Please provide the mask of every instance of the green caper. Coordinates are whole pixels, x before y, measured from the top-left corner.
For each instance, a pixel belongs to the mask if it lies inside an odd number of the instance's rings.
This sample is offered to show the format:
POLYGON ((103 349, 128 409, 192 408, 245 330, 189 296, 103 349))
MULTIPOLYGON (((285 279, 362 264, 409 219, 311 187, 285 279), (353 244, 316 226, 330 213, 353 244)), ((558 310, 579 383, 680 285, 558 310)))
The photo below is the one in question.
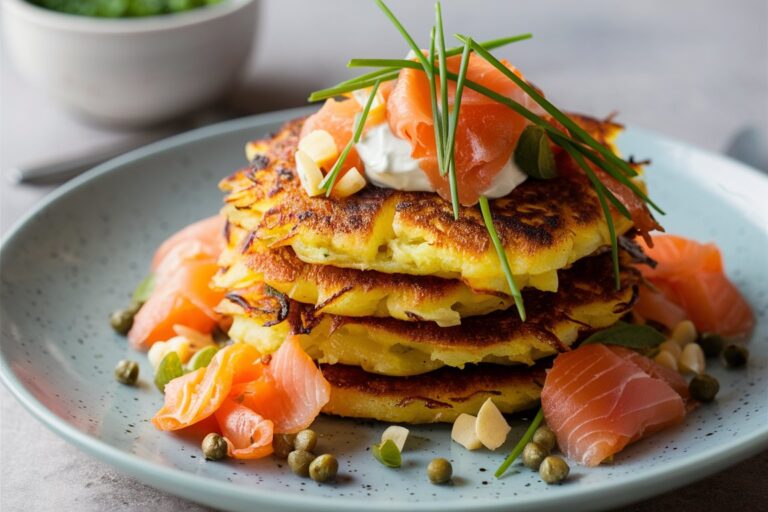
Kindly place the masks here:
POLYGON ((114 372, 115 379, 119 382, 126 385, 135 385, 139 375, 139 366, 137 362, 130 360, 120 360, 116 366, 114 372))
POLYGON ((309 469, 310 465, 315 458, 315 455, 307 451, 299 450, 294 450, 289 453, 287 458, 288 464, 294 474, 304 477, 309 476, 309 469))
POLYGON ((749 355, 748 350, 743 346, 734 344, 730 344, 723 349, 721 356, 726 367, 733 368, 737 368, 746 365, 749 355))
POLYGON ((726 340, 720 335, 712 333, 705 333, 698 338, 697 342, 700 346, 706 357, 716 357, 720 355, 726 344, 726 340))
POLYGON ((131 328, 135 317, 142 305, 139 303, 133 303, 132 305, 124 309, 114 311, 110 316, 110 325, 116 332, 122 335, 126 335, 131 328))
POLYGON ((296 437, 295 434, 276 434, 273 438, 273 448, 275 456, 282 459, 286 459, 290 453, 294 450, 294 441, 296 437))
POLYGON ((692 397, 697 400, 704 402, 708 402, 713 401, 720 388, 718 380, 707 374, 699 374, 692 379, 689 385, 689 389, 692 397))
POLYGON ((570 469, 568 465, 561 457, 555 456, 548 456, 543 460, 539 469, 539 473, 542 480, 548 484, 555 484, 564 481, 568 476, 570 469))
POLYGON ((533 442, 528 442, 524 448, 522 454, 522 459, 525 466, 534 470, 538 470, 542 462, 549 454, 547 450, 537 443, 533 442))
POLYGON ((318 437, 316 433, 312 430, 306 429, 308 430, 303 430, 297 433, 295 437, 294 446, 294 450, 302 450, 310 452, 313 452, 317 444, 318 437))
POLYGON ((201 446, 203 454, 206 460, 210 460, 214 461, 224 459, 228 454, 228 445, 224 437, 216 433, 210 433, 205 436, 202 442, 201 446))
POLYGON ((323 454, 314 459, 309 465, 309 475, 311 479, 317 482, 323 482, 334 479, 336 477, 338 470, 338 462, 331 454, 323 454))
POLYGON ((427 468, 427 474, 430 480, 434 484, 444 484, 450 482, 452 475, 452 466, 450 462, 443 458, 434 458, 429 464, 427 468))
POLYGON ((535 443, 541 447, 548 452, 550 452, 555 449, 556 445, 556 437, 553 431, 546 425, 542 425, 535 431, 531 441, 535 443))

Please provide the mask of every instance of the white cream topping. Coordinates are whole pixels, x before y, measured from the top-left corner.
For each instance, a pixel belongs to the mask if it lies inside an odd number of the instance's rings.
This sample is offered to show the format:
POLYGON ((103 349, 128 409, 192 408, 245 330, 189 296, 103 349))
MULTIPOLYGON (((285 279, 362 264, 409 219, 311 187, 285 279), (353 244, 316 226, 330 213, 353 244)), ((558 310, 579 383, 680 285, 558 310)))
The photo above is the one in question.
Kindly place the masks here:
POLYGON ((420 169, 418 161, 411 157, 411 146, 409 142, 394 135, 386 121, 368 129, 356 146, 357 151, 364 164, 366 177, 376 186, 407 191, 420 191, 435 192, 425 173, 420 169))
MULTIPOLYGON (((420 169, 418 161, 411 157, 411 146, 409 142, 396 136, 391 130, 388 123, 384 122, 368 129, 356 146, 357 151, 364 164, 367 178, 376 186, 406 191, 421 191, 434 192, 435 190, 425 173, 420 169)), ((497 174, 491 184, 483 193, 486 197, 497 198, 505 196, 527 179, 527 175, 520 170, 510 159, 497 174)))

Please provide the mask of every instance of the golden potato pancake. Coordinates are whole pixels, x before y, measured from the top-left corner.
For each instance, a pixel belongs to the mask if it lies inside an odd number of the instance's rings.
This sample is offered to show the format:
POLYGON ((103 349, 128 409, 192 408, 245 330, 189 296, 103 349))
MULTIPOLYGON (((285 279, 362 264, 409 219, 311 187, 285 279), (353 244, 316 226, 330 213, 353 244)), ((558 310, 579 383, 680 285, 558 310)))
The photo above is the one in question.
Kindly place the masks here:
POLYGON ((490 397, 502 413, 511 413, 532 408, 538 403, 544 379, 543 367, 520 367, 512 368, 494 365, 479 365, 460 370, 453 368, 445 368, 413 377, 392 377, 370 374, 358 367, 338 365, 321 365, 322 372, 331 385, 331 395, 329 403, 323 408, 323 413, 347 417, 371 419, 395 423, 452 423, 461 412, 476 415, 484 402, 490 397))
POLYGON ((557 293, 528 289, 523 292, 528 317, 526 322, 521 322, 515 308, 463 319, 460 326, 440 327, 433 322, 406 322, 390 318, 361 317, 357 318, 315 313, 314 307, 292 301, 258 283, 247 289, 230 291, 218 310, 234 319, 229 334, 232 339, 253 344, 264 354, 276 350, 288 334, 297 334, 306 352, 319 362, 359 366, 369 372, 393 376, 418 375, 446 366, 461 368, 470 363, 533 364, 536 360, 565 350, 585 332, 609 326, 630 310, 636 299, 639 274, 629 264, 629 255, 622 251, 621 289, 615 288, 610 254, 606 253, 580 260, 569 269, 560 272, 561 287, 557 293))
MULTIPOLYGON (((460 279, 472 289, 510 293, 507 283, 478 208, 462 208, 460 220, 454 221, 450 204, 433 193, 406 192, 370 186, 346 199, 310 198, 303 192, 294 168, 294 154, 303 120, 288 123, 271 138, 251 143, 254 159, 252 165, 223 180, 220 185, 227 194, 224 212, 232 223, 254 233, 259 240, 271 248, 290 246, 298 258, 308 263, 384 272, 460 279)), ((557 289, 557 271, 609 245, 608 229, 596 196, 585 176, 571 173, 551 180, 528 180, 505 197, 492 201, 494 222, 506 251, 518 286, 553 291, 557 289)), ((620 129, 619 125, 591 120, 581 123, 609 143, 620 129)), ((621 235, 632 227, 631 220, 615 215, 616 232, 621 235)))
POLYGON ((513 303, 511 297, 500 292, 485 292, 473 290, 460 281, 427 276, 415 276, 404 274, 390 274, 305 263, 296 256, 290 247, 279 247, 272 250, 264 249, 243 254, 245 248, 255 243, 249 232, 235 226, 228 228, 228 248, 219 260, 223 268, 214 279, 214 285, 222 290, 242 289, 261 281, 296 301, 313 305, 316 313, 355 317, 390 317, 405 321, 433 321, 443 327, 461 324, 461 317, 481 315, 507 308, 513 303))

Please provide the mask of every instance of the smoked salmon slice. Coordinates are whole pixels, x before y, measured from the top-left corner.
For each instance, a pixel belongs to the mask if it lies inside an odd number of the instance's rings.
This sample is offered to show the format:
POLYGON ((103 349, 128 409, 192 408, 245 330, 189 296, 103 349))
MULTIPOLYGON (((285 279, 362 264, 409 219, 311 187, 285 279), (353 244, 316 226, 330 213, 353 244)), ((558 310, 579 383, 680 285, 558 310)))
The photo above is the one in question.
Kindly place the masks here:
POLYGON ((677 318, 681 310, 694 324, 699 332, 709 332, 731 337, 740 337, 749 334, 755 323, 753 312, 743 296, 725 274, 721 253, 715 244, 704 244, 674 235, 653 236, 653 247, 650 247, 641 240, 637 240, 645 253, 658 263, 655 268, 639 266, 644 277, 658 289, 658 293, 645 287, 641 289, 637 312, 645 318, 658 321, 668 326, 672 318, 677 318), (672 304, 679 310, 674 312, 668 303, 672 304))
POLYGON ((632 311, 645 319, 650 319, 660 323, 666 327, 671 331, 681 322, 688 319, 688 315, 685 310, 675 303, 670 300, 665 294, 660 291, 653 290, 646 286, 642 286, 639 291, 638 299, 634 306, 632 311))
POLYGON ((668 279, 696 272, 724 272, 724 266, 720 251, 714 243, 700 243, 675 235, 658 235, 653 237, 653 246, 651 247, 643 241, 637 241, 645 253, 659 264, 654 268, 647 266, 639 267, 644 277, 648 279, 668 279))
POLYGON ((174 379, 165 386, 165 403, 152 419, 152 423, 160 430, 172 431, 187 428, 214 416, 223 436, 227 438, 230 457, 245 459, 260 458, 272 453, 272 433, 294 433, 306 428, 313 422, 330 398, 330 385, 312 360, 303 350, 295 337, 288 337, 274 354, 263 358, 254 347, 244 343, 230 345, 218 351, 208 366, 174 379))
POLYGON ((273 451, 272 443, 274 428, 273 422, 264 418, 247 407, 238 404, 234 398, 228 397, 215 413, 215 416, 222 434, 228 443, 228 455, 233 458, 240 459, 257 459, 270 455, 273 451))
POLYGON ((223 237, 224 218, 216 216, 193 224, 174 234, 160 246, 154 255, 151 268, 155 278, 155 287, 150 297, 135 316, 128 338, 134 347, 147 349, 154 343, 175 336, 174 325, 183 325, 204 333, 212 332, 221 317, 213 310, 223 297, 223 292, 213 291, 209 285, 211 280, 218 270, 217 259, 226 244, 223 237))
MULTIPOLYGON (((474 91, 464 90, 456 135, 456 171, 460 202, 465 205, 476 204, 481 193, 490 187, 494 177, 510 159, 516 142, 526 125, 526 120, 510 109, 474 91)), ((394 135, 410 142, 412 149, 411 157, 416 158, 438 193, 444 198, 450 200, 448 177, 439 174, 428 78, 422 71, 405 68, 400 73, 393 87, 387 83, 381 85, 382 96, 386 101, 386 116, 394 135)), ((301 137, 316 129, 322 129, 331 133, 339 150, 352 138, 355 116, 363 109, 357 100, 338 101, 329 98, 320 110, 306 120, 302 129, 301 137)), ((471 54, 466 77, 518 102, 534 111, 538 109, 529 97, 501 72, 482 58, 471 54)), ((342 169, 363 168, 358 155, 353 148, 342 169)), ((461 55, 447 58, 448 72, 459 73, 461 55)), ((448 82, 449 105, 453 106, 456 86, 454 82, 448 82)), ((520 76, 519 71, 505 62, 508 67, 520 76)))
POLYGON ((147 349, 155 342, 169 339, 176 335, 173 325, 183 325, 203 333, 211 333, 218 323, 220 316, 213 309, 223 299, 224 293, 212 290, 208 284, 219 269, 216 261, 196 260, 188 260, 166 277, 165 281, 157 284, 151 296, 135 316, 132 328, 127 335, 134 348, 147 349))
POLYGON ((686 386, 685 381, 672 371, 668 372, 652 361, 624 348, 591 343, 559 355, 547 375, 541 397, 543 411, 548 425, 556 434, 559 447, 570 458, 586 466, 595 466, 633 442, 652 433, 683 421, 686 411, 685 400, 681 393, 686 386))
MULTIPOLYGON (((320 110, 306 119, 301 131, 300 138, 315 130, 324 130, 329 132, 332 136, 339 152, 346 146, 353 136, 355 117, 363 109, 355 99, 348 99, 340 101, 330 98, 320 110)), ((355 167, 359 170, 363 170, 363 165, 355 148, 353 147, 346 158, 340 171, 339 178, 350 168, 355 167)), ((329 172, 330 168, 322 170, 329 172)))
MULTIPOLYGON (((527 122, 523 117, 510 109, 472 90, 465 90, 462 96, 456 135, 455 150, 456 177, 460 203, 467 206, 476 204, 482 192, 490 187, 494 177, 510 159, 516 143, 527 122)), ((401 71, 387 102, 387 109, 390 126, 395 135, 410 142, 412 149, 411 156, 416 159, 438 193, 446 200, 450 200, 450 189, 447 175, 441 177, 438 166, 429 82, 423 71, 405 68, 401 71)), ((471 53, 467 71, 467 78, 532 109, 532 100, 508 78, 503 73, 479 56, 471 53)), ((447 59, 446 66, 449 72, 458 73, 462 56, 455 56, 447 59)), ((449 106, 454 107, 455 82, 448 82, 449 106)), ((519 71, 505 61, 508 68, 522 77, 519 71)))
POLYGON ((223 216, 214 216, 189 225, 176 233, 162 243, 155 253, 152 260, 151 269, 158 279, 162 280, 162 276, 172 272, 174 268, 178 266, 187 260, 196 259, 217 259, 225 246, 223 232, 226 220, 223 216))
POLYGON ((330 385, 312 360, 302 349, 299 341, 294 335, 283 342, 281 346, 265 364, 265 376, 260 380, 248 383, 231 392, 239 402, 274 422, 275 431, 279 433, 295 433, 308 427, 317 416, 322 408, 330 400, 330 385))
POLYGON ((152 419, 152 423, 160 430, 172 431, 190 426, 209 417, 220 408, 230 394, 233 385, 257 379, 263 374, 260 353, 252 346, 242 343, 236 343, 218 351, 207 367, 199 369, 169 382, 165 388, 165 403, 152 419))

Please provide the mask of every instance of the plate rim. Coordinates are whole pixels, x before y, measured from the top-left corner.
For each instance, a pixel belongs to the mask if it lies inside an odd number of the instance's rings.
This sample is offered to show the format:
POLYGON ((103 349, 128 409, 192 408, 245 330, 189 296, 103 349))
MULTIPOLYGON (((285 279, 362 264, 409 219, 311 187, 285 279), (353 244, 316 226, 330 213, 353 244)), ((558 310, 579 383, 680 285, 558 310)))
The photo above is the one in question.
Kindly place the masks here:
MULTIPOLYGON (((99 459, 152 486, 207 505, 221 506, 223 500, 242 505, 257 503, 271 507, 305 507, 311 505, 317 510, 330 512, 365 509, 370 511, 417 510, 466 510, 467 504, 459 501, 420 502, 416 503, 384 501, 379 503, 360 499, 328 500, 287 493, 276 493, 204 477, 178 469, 161 466, 136 455, 127 453, 76 428, 55 414, 29 392, 12 371, 4 353, 0 350, 0 380, 16 400, 39 421, 56 434, 95 458, 99 459), (209 492, 208 496, 200 495, 201 488, 209 492)), ((558 509, 565 505, 574 510, 583 508, 587 503, 592 510, 596 501, 600 501, 599 508, 608 508, 642 500, 682 486, 720 471, 768 447, 768 423, 763 428, 759 428, 728 443, 722 444, 657 469, 650 475, 644 472, 616 483, 607 481, 585 487, 574 486, 553 496, 540 494, 530 496, 474 500, 471 505, 472 510, 541 510, 558 509)), ((51 192, 17 220, 3 237, 0 246, 0 261, 6 255, 27 224, 68 194, 104 175, 118 171, 125 165, 197 141, 249 128, 257 129, 265 125, 285 121, 311 112, 317 107, 307 106, 259 114, 202 127, 154 142, 103 163, 51 192)), ((741 175, 733 181, 757 182, 768 189, 768 178, 761 172, 733 159, 642 128, 630 127, 626 133, 657 141, 722 162, 741 175)))

